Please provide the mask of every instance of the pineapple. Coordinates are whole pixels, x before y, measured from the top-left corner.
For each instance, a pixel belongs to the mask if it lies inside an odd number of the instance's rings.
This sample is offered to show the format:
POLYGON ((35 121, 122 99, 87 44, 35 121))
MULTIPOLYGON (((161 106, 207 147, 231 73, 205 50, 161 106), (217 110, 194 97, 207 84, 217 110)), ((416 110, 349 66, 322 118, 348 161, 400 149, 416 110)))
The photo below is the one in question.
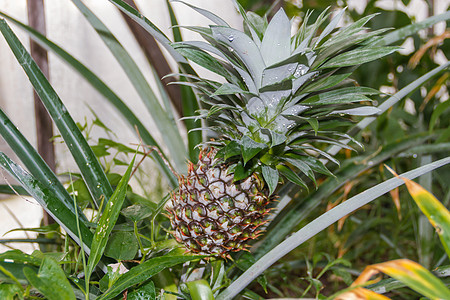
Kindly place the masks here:
POLYGON ((341 131, 351 122, 351 115, 370 115, 379 111, 374 107, 366 104, 372 102, 368 96, 378 93, 373 89, 357 86, 347 78, 358 65, 387 55, 398 48, 377 46, 381 30, 369 32, 363 27, 373 16, 368 16, 344 28, 336 28, 345 11, 338 12, 325 27, 321 25, 333 15, 324 11, 313 24, 307 25, 311 14, 307 14, 297 32, 291 37, 291 22, 281 8, 270 21, 251 12, 245 12, 239 4, 235 2, 244 20, 244 32, 230 27, 226 22, 214 14, 194 8, 217 24, 207 27, 186 27, 201 34, 205 41, 195 41, 174 43, 173 47, 186 58, 223 77, 226 82, 221 83, 199 77, 195 74, 181 74, 190 80, 187 84, 195 87, 203 104, 198 117, 206 120, 211 131, 216 134, 215 139, 204 144, 197 164, 190 163, 188 175, 179 177, 179 189, 172 197, 167 206, 175 238, 193 252, 202 254, 229 257, 229 253, 245 249, 247 242, 258 236, 268 210, 267 205, 276 197, 275 192, 279 183, 287 180, 307 189, 305 177, 315 182, 314 172, 332 175, 322 162, 322 158, 338 163, 336 159, 321 149, 326 144, 351 148, 339 139, 355 140, 341 131))

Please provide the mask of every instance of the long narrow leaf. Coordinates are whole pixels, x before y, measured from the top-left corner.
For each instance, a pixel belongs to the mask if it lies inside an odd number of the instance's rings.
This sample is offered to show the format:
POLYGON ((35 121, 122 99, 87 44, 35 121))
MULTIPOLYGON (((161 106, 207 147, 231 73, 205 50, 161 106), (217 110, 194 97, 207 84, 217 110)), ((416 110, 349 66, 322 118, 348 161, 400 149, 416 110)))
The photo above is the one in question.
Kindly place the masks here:
MULTIPOLYGON (((62 48, 60 47, 32 28, 22 23, 8 15, 0 12, 0 15, 9 20, 29 34, 32 39, 48 51, 51 51, 76 70, 90 84, 112 104, 124 118, 135 133, 135 127, 136 127, 143 142, 147 145, 159 147, 159 146, 152 136, 142 123, 130 109, 117 95, 112 89, 108 86, 94 73, 79 61, 62 48)), ((166 165, 161 157, 154 151, 151 155, 167 178, 171 186, 175 187, 177 183, 177 180, 175 176, 166 165)))
MULTIPOLYGON (((63 204, 59 198, 55 196, 52 192, 30 174, 23 169, 8 158, 4 153, 0 152, 0 163, 1 167, 17 180, 28 193, 40 204, 55 221, 59 223, 64 230, 81 246, 77 228, 76 215, 63 204)), ((90 253, 90 246, 92 242, 93 235, 87 226, 86 222, 80 219, 80 231, 86 253, 90 253)))
POLYGON ((435 16, 430 17, 420 22, 414 24, 408 25, 402 28, 393 31, 383 36, 383 37, 376 45, 388 45, 404 39, 409 36, 418 33, 419 30, 425 29, 439 22, 450 20, 450 11, 445 12, 445 13, 435 16))
MULTIPOLYGON (((400 101, 405 97, 418 88, 424 84, 431 78, 437 75, 446 69, 450 66, 450 62, 447 63, 435 68, 419 78, 415 80, 390 97, 377 107, 379 110, 376 114, 376 116, 370 116, 366 117, 350 129, 348 133, 350 136, 354 136, 358 132, 362 130, 372 123, 377 117, 386 111, 391 107, 400 101)), ((343 148, 336 145, 331 147, 327 152, 333 156, 339 152, 343 148)), ((340 142, 347 144, 350 140, 346 139, 340 142)))
MULTIPOLYGON (((431 299, 450 299, 450 291, 442 281, 441 281, 429 271, 419 264, 413 261, 406 259, 400 259, 367 266, 354 282, 351 286, 356 286, 364 284, 373 276, 380 272, 384 273, 398 280, 419 293, 431 299)), ((359 292, 363 290, 363 288, 357 288, 349 292, 340 295, 336 300, 351 299, 359 292)))
POLYGON ((98 298, 98 300, 104 300, 111 299, 118 295, 122 291, 134 285, 142 282, 147 280, 161 271, 167 268, 190 261, 200 259, 204 257, 200 256, 175 256, 165 255, 167 256, 153 258, 146 261, 134 267, 120 277, 103 295, 98 298))
POLYGON ((72 154, 91 193, 97 204, 103 198, 109 199, 112 193, 112 189, 101 166, 90 147, 64 105, 48 81, 25 48, 8 25, 5 20, 0 19, 0 30, 8 43, 16 58, 22 67, 40 98, 59 130, 63 138, 72 154))
POLYGON ((432 194, 425 189, 420 185, 406 178, 400 178, 404 180, 410 194, 420 209, 425 215, 428 219, 431 224, 436 230, 441 240, 443 246, 449 256, 450 256, 450 213, 448 209, 432 194))
MULTIPOLYGON (((320 216, 308 224, 288 238, 260 259, 238 278, 225 290, 215 299, 219 300, 230 299, 237 295, 260 274, 274 263, 291 251, 318 233, 339 220, 343 217, 374 200, 393 189, 403 184, 403 180, 396 178, 392 178, 369 189, 351 198, 320 216)), ((450 163, 450 157, 448 157, 437 161, 402 174, 400 176, 410 179, 413 179, 450 163)))
POLYGON ((186 149, 177 126, 173 120, 172 111, 165 111, 142 73, 136 63, 125 49, 104 24, 79 0, 71 0, 83 14, 91 25, 97 32, 102 40, 112 53, 123 69, 153 118, 162 137, 169 150, 176 169, 180 172, 186 169, 186 149))
MULTIPOLYGON (((159 42, 160 42, 179 65, 180 69, 185 73, 193 75, 196 75, 196 73, 189 64, 186 59, 171 46, 171 41, 150 21, 139 12, 128 4, 121 0, 108 0, 118 7, 121 11, 132 19, 146 30, 159 42)), ((193 148, 202 141, 201 132, 194 130, 201 127, 201 122, 189 120, 185 119, 185 123, 188 134, 188 141, 189 157, 191 161, 197 161, 198 149, 193 148)), ((183 111, 183 116, 185 117, 194 116, 199 107, 196 97, 191 87, 181 86, 183 111)), ((181 41, 181 36, 176 19, 171 6, 169 2, 167 2, 172 24, 175 41, 181 41)))
POLYGON ((75 208, 72 199, 67 191, 50 168, 42 158, 16 127, 9 119, 0 108, 0 133, 5 140, 33 176, 38 180, 46 187, 51 190, 60 201, 64 205, 75 214, 75 209, 78 209, 79 216, 85 221, 88 221, 79 207, 75 208))
POLYGON ((150 21, 146 18, 139 12, 128 4, 121 0, 108 0, 112 3, 120 9, 120 10, 131 18, 140 25, 151 34, 152 34, 155 39, 162 44, 175 60, 179 63, 187 64, 187 60, 181 55, 174 50, 170 45, 171 42, 165 34, 160 30, 150 21))
MULTIPOLYGON (((274 220, 268 230, 269 232, 256 251, 255 257, 259 258, 281 242, 300 223, 326 199, 330 197, 332 194, 346 183, 356 177, 363 172, 381 163, 386 160, 399 154, 416 145, 422 144, 432 137, 425 133, 418 135, 405 138, 394 142, 385 146, 375 155, 372 153, 368 153, 359 157, 355 157, 351 162, 342 166, 336 174, 336 178, 329 177, 321 184, 319 189, 311 193, 302 201, 296 201, 286 209, 284 214, 280 214, 280 218, 274 220), (270 234, 272 232, 277 234, 270 234)), ((281 206, 275 213, 283 207, 283 204, 291 201, 292 197, 286 191, 290 191, 290 187, 286 187, 279 193, 281 197, 279 206, 281 206)))
POLYGON ((102 214, 95 232, 94 235, 91 247, 91 253, 89 256, 87 267, 87 276, 89 276, 101 258, 105 249, 111 232, 117 220, 125 198, 132 169, 134 165, 135 157, 134 157, 120 181, 116 189, 111 197, 102 214))

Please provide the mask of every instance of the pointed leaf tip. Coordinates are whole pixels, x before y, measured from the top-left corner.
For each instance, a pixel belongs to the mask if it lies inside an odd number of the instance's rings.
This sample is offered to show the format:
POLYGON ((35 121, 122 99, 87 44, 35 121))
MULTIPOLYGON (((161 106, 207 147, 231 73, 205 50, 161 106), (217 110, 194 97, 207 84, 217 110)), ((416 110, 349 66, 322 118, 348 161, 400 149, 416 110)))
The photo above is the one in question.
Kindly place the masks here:
POLYGON ((251 159, 264 149, 268 147, 266 144, 260 143, 255 141, 249 137, 248 136, 244 136, 241 141, 241 144, 242 156, 245 164, 251 159))

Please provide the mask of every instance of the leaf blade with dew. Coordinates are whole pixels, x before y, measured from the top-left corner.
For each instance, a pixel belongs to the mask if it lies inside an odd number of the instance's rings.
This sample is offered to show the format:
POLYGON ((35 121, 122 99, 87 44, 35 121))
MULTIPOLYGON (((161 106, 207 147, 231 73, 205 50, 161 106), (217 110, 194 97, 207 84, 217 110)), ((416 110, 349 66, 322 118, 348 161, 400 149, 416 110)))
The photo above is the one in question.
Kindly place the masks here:
POLYGON ((321 69, 343 67, 347 67, 361 64, 375 60, 390 54, 398 50, 398 47, 378 47, 376 48, 365 48, 352 50, 340 55, 334 57, 327 61, 319 67, 321 69))
POLYGON ((69 300, 75 300, 75 294, 64 272, 58 264, 57 262, 50 258, 45 257, 39 270, 38 274, 29 268, 24 268, 24 273, 29 282, 43 294, 47 299, 52 300, 66 299, 69 300))
POLYGON ((93 237, 91 248, 91 253, 90 253, 87 265, 87 273, 86 275, 88 278, 100 260, 105 250, 109 236, 116 222, 125 199, 128 184, 134 164, 135 156, 134 156, 125 173, 119 183, 117 187, 103 211, 93 237))
POLYGON ((78 166, 94 199, 97 204, 103 198, 109 199, 112 193, 112 189, 100 164, 89 145, 59 97, 28 52, 8 25, 5 20, 0 19, 0 30, 5 38, 16 58, 27 75, 36 92, 49 113, 60 132, 78 166))
MULTIPOLYGON (((215 298, 218 300, 230 299, 235 296, 264 271, 285 255, 318 233, 348 214, 378 198, 392 189, 403 184, 403 181, 397 178, 392 178, 369 189, 351 198, 330 210, 314 220, 292 235, 261 258, 239 277, 234 281, 222 292, 215 298)), ((427 173, 437 168, 441 167, 450 163, 450 157, 448 157, 423 166, 402 174, 401 176, 412 179, 427 173)))
POLYGON ((86 19, 95 30, 124 70, 128 78, 142 100, 152 117, 157 126, 158 130, 162 133, 162 137, 170 152, 176 169, 181 171, 186 169, 185 163, 185 159, 187 152, 177 126, 170 120, 174 118, 172 110, 164 110, 155 94, 136 63, 126 50, 103 23, 89 9, 81 0, 71 0, 85 17, 86 19))
POLYGON ((80 216, 85 222, 87 219, 79 207, 74 205, 70 196, 55 174, 33 147, 6 115, 1 108, 0 111, 0 134, 27 168, 33 176, 54 193, 68 209, 75 213, 75 209, 77 209, 80 216))
POLYGON ((7 157, 4 153, 0 152, 0 166, 4 169, 20 183, 25 189, 52 217, 57 223, 61 225, 68 234, 81 246, 82 246, 88 254, 89 254, 93 236, 86 222, 76 216, 77 211, 73 212, 66 207, 57 196, 56 196, 40 182, 36 180, 33 176, 24 170, 7 157), (77 220, 80 221, 80 230, 83 243, 81 243, 78 233, 77 224, 77 220))
POLYGON ((389 167, 385 165, 386 168, 395 176, 403 180, 410 194, 421 211, 422 211, 436 231, 439 236, 443 246, 448 255, 450 256, 450 212, 436 197, 421 186, 413 181, 406 178, 400 177, 389 167))

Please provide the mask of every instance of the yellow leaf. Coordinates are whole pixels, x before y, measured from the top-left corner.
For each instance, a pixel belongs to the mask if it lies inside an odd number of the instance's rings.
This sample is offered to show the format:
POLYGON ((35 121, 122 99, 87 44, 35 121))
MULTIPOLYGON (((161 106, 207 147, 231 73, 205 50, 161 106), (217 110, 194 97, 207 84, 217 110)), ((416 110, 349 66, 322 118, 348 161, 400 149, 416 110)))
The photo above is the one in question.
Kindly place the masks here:
POLYGON ((367 266, 357 279, 353 282, 352 286, 358 286, 364 284, 373 276, 381 272, 394 278, 403 283, 407 286, 414 290, 431 299, 450 299, 450 290, 436 277, 429 271, 417 263, 407 259, 400 259, 367 266))

